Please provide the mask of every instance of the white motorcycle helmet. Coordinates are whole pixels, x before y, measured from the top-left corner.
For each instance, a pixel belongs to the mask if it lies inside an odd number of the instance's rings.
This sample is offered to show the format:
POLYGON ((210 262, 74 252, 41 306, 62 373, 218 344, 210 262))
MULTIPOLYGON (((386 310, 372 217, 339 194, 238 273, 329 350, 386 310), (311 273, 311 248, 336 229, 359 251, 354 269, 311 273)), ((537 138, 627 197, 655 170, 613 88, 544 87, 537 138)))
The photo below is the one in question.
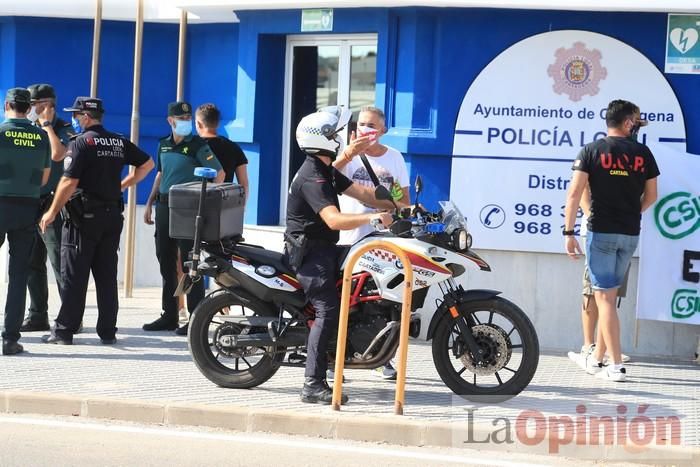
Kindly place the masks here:
POLYGON ((334 160, 342 143, 339 133, 348 123, 353 113, 342 106, 328 106, 320 109, 316 112, 303 117, 296 129, 296 139, 299 146, 306 154, 317 156, 327 156, 334 160))

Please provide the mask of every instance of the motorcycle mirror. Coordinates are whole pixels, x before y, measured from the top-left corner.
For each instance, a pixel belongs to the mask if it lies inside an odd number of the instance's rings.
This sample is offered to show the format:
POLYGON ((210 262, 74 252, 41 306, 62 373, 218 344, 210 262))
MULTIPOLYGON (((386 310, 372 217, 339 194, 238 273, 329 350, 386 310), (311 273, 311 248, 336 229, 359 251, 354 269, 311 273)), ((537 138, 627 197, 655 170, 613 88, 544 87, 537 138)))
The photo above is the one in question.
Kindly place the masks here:
POLYGON ((423 186, 422 179, 420 175, 417 175, 415 182, 414 188, 415 188, 416 195, 420 194, 422 191, 423 186))
POLYGON ((378 200, 384 200, 389 201, 393 200, 391 194, 388 189, 384 186, 380 185, 376 187, 375 192, 375 198, 378 200))

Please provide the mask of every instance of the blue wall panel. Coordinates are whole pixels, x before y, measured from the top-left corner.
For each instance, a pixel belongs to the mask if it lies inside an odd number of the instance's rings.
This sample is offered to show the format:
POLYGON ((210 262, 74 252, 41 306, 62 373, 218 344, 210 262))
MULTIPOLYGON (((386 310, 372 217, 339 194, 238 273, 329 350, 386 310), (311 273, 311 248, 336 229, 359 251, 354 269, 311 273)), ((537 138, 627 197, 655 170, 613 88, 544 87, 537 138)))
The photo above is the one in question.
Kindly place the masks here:
MULTIPOLYGON (((662 13, 630 13, 465 9, 398 8, 394 9, 335 9, 333 34, 374 33, 378 35, 377 77, 377 104, 386 110, 389 130, 383 141, 405 152, 413 180, 420 172, 427 188, 423 200, 430 208, 448 196, 454 126, 464 94, 482 68, 507 47, 529 36, 552 30, 582 29, 612 36, 636 48, 663 71, 667 15, 662 13)), ((242 144, 250 160, 251 193, 245 222, 258 223, 277 223, 281 165, 285 37, 289 34, 300 34, 301 10, 239 11, 240 24, 190 25, 188 31, 186 98, 195 106, 209 100, 222 108, 224 129, 220 131, 242 144)), ((89 93, 92 21, 36 18, 1 18, 0 23, 0 90, 47 80, 56 86, 61 107, 69 104, 75 95, 89 93), (34 33, 38 28, 60 46, 54 54, 42 53, 40 61, 24 51, 46 49, 34 33)), ((175 98, 177 59, 177 25, 149 24, 145 26, 141 110, 141 146, 153 155, 158 139, 170 130, 165 122, 166 104, 175 98)), ((128 134, 130 122, 134 23, 104 21, 99 93, 108 109, 106 127, 128 134)), ((688 151, 700 154, 700 76, 670 74, 665 75, 679 99, 685 116, 688 151)), ((139 199, 143 202, 151 184, 146 182, 139 187, 139 199)))
POLYGON ((236 98, 236 88, 238 65, 238 24, 199 24, 188 26, 186 94, 192 105, 196 107, 207 102, 215 103, 222 113, 222 126, 220 133, 225 134, 224 126, 234 119, 235 114, 236 98))

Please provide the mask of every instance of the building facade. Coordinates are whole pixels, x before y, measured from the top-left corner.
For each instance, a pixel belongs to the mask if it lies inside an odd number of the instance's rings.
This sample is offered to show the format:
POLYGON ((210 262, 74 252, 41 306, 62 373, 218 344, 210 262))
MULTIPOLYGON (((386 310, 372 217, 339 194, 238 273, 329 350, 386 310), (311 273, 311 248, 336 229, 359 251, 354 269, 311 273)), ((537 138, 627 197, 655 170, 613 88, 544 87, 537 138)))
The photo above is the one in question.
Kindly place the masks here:
MULTIPOLYGON (((223 110, 223 133, 243 147, 249 160, 250 194, 245 220, 256 239, 265 239, 278 249, 287 186, 301 159, 293 140, 297 120, 321 105, 342 103, 357 111, 361 105, 372 104, 385 109, 389 131, 382 141, 402 151, 408 163, 411 181, 420 173, 425 189, 420 202, 435 210, 439 200, 460 197, 462 171, 478 176, 481 165, 459 165, 455 162, 469 142, 456 142, 471 130, 460 129, 460 112, 470 89, 482 72, 510 48, 533 37, 559 31, 579 31, 611 39, 634 51, 653 69, 674 97, 673 110, 649 109, 660 114, 673 113, 678 133, 664 135, 684 151, 700 155, 700 73, 665 73, 669 14, 463 8, 338 8, 318 24, 303 10, 237 11, 238 22, 188 25, 184 97, 195 106, 212 101, 223 110)), ((0 18, 0 92, 15 86, 49 81, 56 87, 60 108, 70 103, 75 96, 89 94, 93 23, 89 20, 10 16, 0 18)), ((574 264, 557 251, 494 247, 482 251, 496 271, 487 276, 469 275, 470 285, 498 288, 528 311, 539 330, 543 347, 562 348, 572 346, 579 333, 579 280, 582 264, 574 264)), ((145 24, 141 87, 140 144, 153 155, 159 138, 168 133, 166 105, 175 98, 177 61, 178 25, 151 23, 145 24)), ((107 127, 127 134, 131 117, 134 23, 103 21, 98 94, 105 101, 107 127)), ((697 330, 693 326, 643 321, 637 337, 634 322, 635 286, 623 304, 623 349, 643 354, 685 355, 695 350, 697 330)), ((156 285, 160 282, 153 264, 152 232, 139 221, 137 239, 137 284, 156 285)), ((509 75, 498 75, 494 93, 513 94, 516 100, 543 83, 515 68, 509 75)), ((558 160, 573 160, 582 144, 557 145, 558 160)), ((546 107, 557 99, 577 110, 585 107, 587 95, 576 101, 554 94, 546 107)), ((138 187, 138 202, 146 201, 153 175, 138 187)), ((600 85, 599 98, 607 98, 605 86, 617 78, 609 73, 600 85)), ((507 171, 523 171, 523 166, 509 154, 507 171)), ((565 186, 553 190, 564 204, 565 186)), ((568 177, 570 168, 565 163, 556 169, 568 177)), ((645 74, 629 86, 644 87, 645 74)), ((613 68, 604 55, 601 62, 609 71, 613 68)), ((479 223, 478 214, 470 216, 470 223, 479 223)), ((596 119, 601 131, 605 131, 604 121, 596 119)), ((656 93, 652 81, 647 93, 656 93)), ((587 61, 579 61, 584 73, 587 61)), ((515 114, 512 127, 519 126, 515 114)))

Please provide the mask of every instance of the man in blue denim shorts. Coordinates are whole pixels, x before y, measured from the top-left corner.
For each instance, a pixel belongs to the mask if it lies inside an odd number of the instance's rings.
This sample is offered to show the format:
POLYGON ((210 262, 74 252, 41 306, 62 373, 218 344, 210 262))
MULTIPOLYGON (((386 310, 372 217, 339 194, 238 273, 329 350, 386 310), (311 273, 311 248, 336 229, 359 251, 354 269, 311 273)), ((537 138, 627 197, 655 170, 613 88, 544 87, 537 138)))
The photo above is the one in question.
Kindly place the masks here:
POLYGON ((591 192, 591 214, 588 220, 588 232, 586 240, 586 259, 596 303, 598 307, 600 332, 594 352, 582 358, 579 364, 590 374, 600 373, 602 377, 615 381, 625 381, 626 371, 623 366, 620 347, 620 327, 615 305, 618 291, 639 240, 641 213, 655 202, 657 195, 657 178, 660 173, 653 155, 648 147, 635 140, 640 128, 647 123, 641 119, 639 107, 629 101, 615 100, 608 105, 606 113, 607 137, 588 144, 581 150, 573 164, 573 172, 565 209, 565 223, 564 232, 566 253, 576 259, 582 252, 574 233, 576 215, 583 192, 588 184, 591 192), (612 358, 612 364, 603 368, 602 361, 607 349, 612 358))

